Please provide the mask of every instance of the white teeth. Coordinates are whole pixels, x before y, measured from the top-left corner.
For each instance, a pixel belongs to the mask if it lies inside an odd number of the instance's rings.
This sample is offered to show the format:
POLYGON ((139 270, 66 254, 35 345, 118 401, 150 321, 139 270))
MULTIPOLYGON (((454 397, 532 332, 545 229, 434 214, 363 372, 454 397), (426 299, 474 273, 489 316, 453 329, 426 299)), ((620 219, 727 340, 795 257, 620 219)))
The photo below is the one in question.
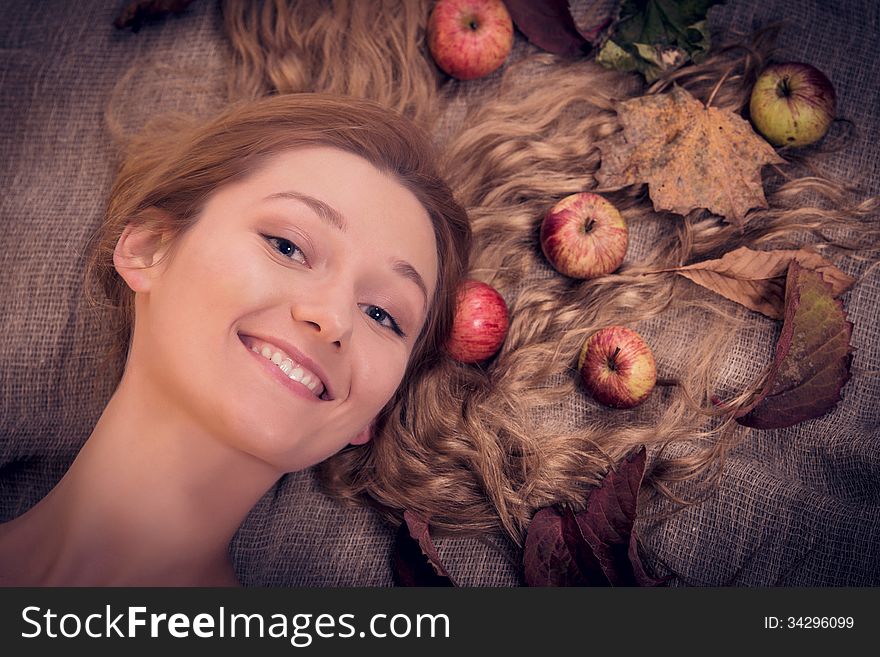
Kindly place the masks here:
POLYGON ((292 380, 300 383, 314 393, 320 388, 323 394, 324 386, 318 385, 322 382, 317 377, 308 373, 300 366, 281 352, 266 344, 261 348, 253 343, 251 350, 267 359, 272 361, 276 365, 292 380))

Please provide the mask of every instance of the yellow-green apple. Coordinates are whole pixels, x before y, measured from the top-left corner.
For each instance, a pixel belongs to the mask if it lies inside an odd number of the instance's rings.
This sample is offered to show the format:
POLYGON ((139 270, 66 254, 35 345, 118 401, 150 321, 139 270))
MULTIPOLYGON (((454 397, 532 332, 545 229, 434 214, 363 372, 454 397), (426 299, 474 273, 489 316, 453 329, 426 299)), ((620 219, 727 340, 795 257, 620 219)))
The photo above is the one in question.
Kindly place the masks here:
POLYGON ((448 74, 461 80, 469 80, 485 76, 499 68, 505 61, 512 48, 514 36, 512 20, 502 0, 438 0, 433 7, 427 27, 428 46, 432 56, 439 67, 448 74))
POLYGON ((638 333, 625 326, 611 326, 596 331, 585 341, 579 358, 578 369, 584 386, 599 403, 616 408, 631 408, 640 404, 648 398, 656 384, 656 365, 651 349, 638 333))
POLYGON ((507 306, 501 294, 494 287, 479 281, 468 279, 463 282, 458 291, 457 306, 450 338, 446 346, 447 352, 455 359, 464 363, 475 363, 488 359, 498 351, 506 336, 509 325, 509 318, 507 306))
POLYGON ((835 117, 836 105, 835 91, 830 81, 821 71, 809 64, 793 62, 769 65, 759 76, 752 90, 749 109, 752 122, 757 130, 770 142, 778 146, 805 146, 813 143, 824 137, 835 117))
POLYGON ((579 279, 589 279, 610 273, 617 269, 624 259, 628 244, 628 229, 625 221, 614 205, 598 194, 587 192, 582 192, 567 196, 554 205, 544 216, 540 231, 540 242, 544 255, 553 267, 563 275, 579 279))

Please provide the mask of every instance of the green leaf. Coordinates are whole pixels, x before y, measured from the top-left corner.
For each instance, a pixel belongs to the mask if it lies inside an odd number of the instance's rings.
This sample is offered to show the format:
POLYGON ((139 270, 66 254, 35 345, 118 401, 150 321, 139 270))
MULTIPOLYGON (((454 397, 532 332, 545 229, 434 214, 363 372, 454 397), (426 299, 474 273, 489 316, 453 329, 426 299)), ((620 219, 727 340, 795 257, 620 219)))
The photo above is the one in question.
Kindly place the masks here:
POLYGON ((703 20, 692 24, 688 27, 690 40, 695 49, 691 51, 691 58, 693 62, 698 63, 703 60, 708 52, 710 45, 710 39, 707 21, 703 20))
POLYGON ((596 57, 597 62, 608 68, 626 72, 637 70, 636 60, 634 56, 619 46, 612 40, 608 40, 601 48, 596 57))
POLYGON ((624 71, 639 70, 650 83, 665 72, 676 69, 689 62, 697 62, 704 58, 710 46, 706 17, 708 8, 724 0, 624 0, 621 7, 620 16, 610 36, 600 51, 597 61, 606 67, 624 71), (625 57, 619 51, 626 53, 630 58, 625 57))

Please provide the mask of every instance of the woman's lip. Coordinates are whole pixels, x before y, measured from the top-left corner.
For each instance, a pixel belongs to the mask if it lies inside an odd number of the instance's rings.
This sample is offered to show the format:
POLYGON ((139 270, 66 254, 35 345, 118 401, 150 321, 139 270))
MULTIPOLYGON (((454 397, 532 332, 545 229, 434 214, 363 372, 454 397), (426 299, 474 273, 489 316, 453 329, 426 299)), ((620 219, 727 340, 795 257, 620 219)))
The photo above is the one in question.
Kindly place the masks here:
POLYGON ((298 396, 311 401, 318 402, 326 401, 317 397, 307 388, 301 384, 292 380, 276 365, 272 361, 253 351, 239 336, 239 339, 242 345, 251 356, 258 361, 258 365, 278 382, 292 393, 298 396))
POLYGON ((244 339, 246 337, 253 338, 262 342, 267 342, 286 352, 291 358, 310 370, 319 377, 324 386, 325 392, 325 397, 329 400, 333 400, 336 396, 332 385, 322 367, 291 344, 279 337, 263 335, 253 335, 246 333, 239 333, 237 337, 247 346, 244 339))

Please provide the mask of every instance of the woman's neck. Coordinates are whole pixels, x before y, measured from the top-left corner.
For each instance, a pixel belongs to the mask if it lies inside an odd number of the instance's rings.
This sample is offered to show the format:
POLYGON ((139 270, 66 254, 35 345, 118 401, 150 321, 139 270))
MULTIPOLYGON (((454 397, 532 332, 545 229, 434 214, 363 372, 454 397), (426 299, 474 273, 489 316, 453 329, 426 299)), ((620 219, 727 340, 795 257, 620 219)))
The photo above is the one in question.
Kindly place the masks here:
POLYGON ((197 585, 232 584, 234 580, 227 552, 231 538, 253 506, 282 474, 265 463, 210 436, 178 408, 133 379, 123 379, 90 436, 68 472, 49 495, 18 519, 0 527, 0 580, 0 584, 73 585, 197 585))

